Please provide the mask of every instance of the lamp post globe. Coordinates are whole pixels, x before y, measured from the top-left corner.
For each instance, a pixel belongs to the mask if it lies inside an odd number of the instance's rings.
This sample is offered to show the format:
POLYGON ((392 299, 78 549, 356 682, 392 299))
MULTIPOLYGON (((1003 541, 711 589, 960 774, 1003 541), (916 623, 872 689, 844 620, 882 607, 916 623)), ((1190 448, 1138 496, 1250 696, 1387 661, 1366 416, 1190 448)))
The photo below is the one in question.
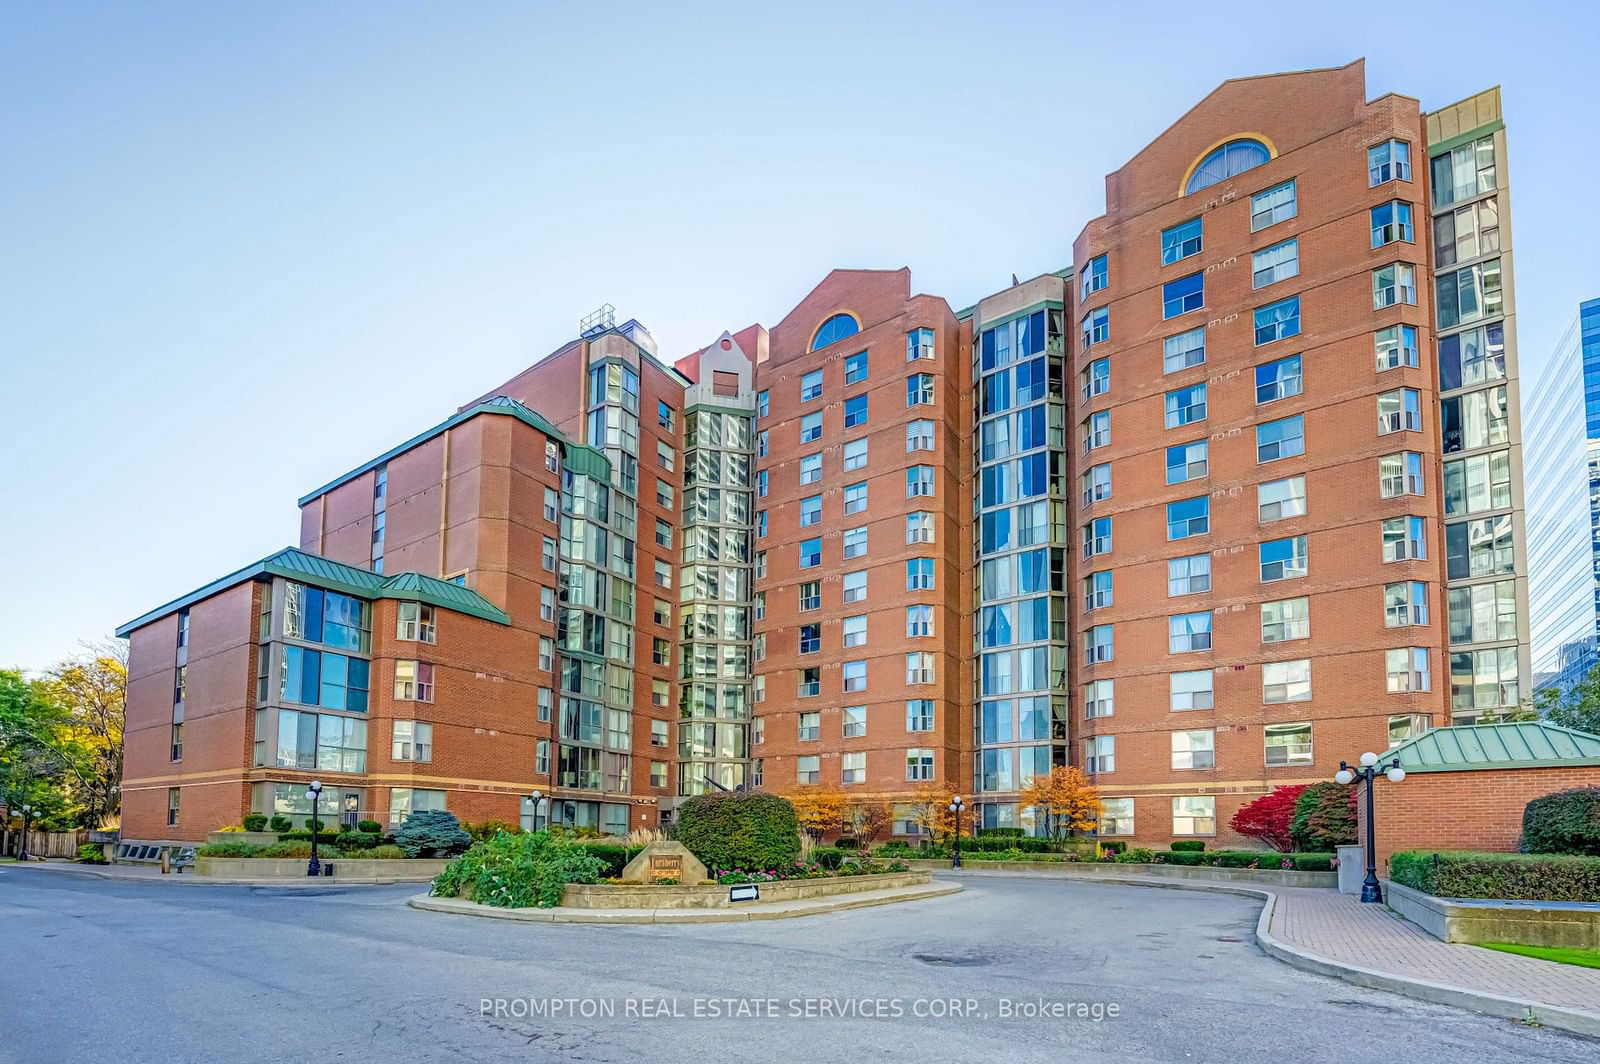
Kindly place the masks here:
POLYGON ((1341 770, 1335 774, 1334 780, 1341 785, 1348 785, 1354 781, 1354 774, 1347 769, 1341 768, 1341 770))
POLYGON ((1376 764, 1378 759, 1377 755, 1369 751, 1360 755, 1360 764, 1364 767, 1370 767, 1376 764))
POLYGON ((1401 783, 1406 777, 1406 772, 1396 764, 1389 768, 1385 775, 1388 780, 1392 783, 1401 783))
POLYGON ((544 796, 541 790, 536 788, 531 791, 527 797, 531 807, 530 818, 530 830, 538 830, 539 806, 544 796))
POLYGON ((962 868, 960 852, 961 814, 965 803, 960 795, 954 795, 948 807, 954 814, 954 838, 952 864, 953 869, 962 868))
POLYGON ((318 854, 319 822, 319 803, 323 785, 320 780, 312 780, 308 786, 307 796, 312 800, 311 835, 311 852, 307 873, 308 877, 314 877, 321 874, 321 868, 318 854))

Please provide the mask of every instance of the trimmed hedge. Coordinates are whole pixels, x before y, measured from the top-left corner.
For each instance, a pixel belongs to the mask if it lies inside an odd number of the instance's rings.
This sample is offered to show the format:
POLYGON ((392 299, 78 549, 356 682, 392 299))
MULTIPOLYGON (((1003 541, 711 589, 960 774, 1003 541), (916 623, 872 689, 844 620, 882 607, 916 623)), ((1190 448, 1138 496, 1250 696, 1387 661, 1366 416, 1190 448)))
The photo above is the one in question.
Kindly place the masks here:
POLYGON ((292 820, 288 817, 280 815, 273 815, 269 821, 269 830, 280 834, 292 830, 293 826, 292 820))
POLYGON ((1583 855, 1600 857, 1600 787, 1570 789, 1536 798, 1526 804, 1523 819, 1522 849, 1527 853, 1583 855))
POLYGON ((629 846, 613 843, 583 843, 584 847, 590 855, 600 859, 604 864, 604 869, 601 874, 603 878, 613 878, 620 877, 627 864, 643 850, 644 846, 629 846))
POLYGON ((472 840, 453 813, 443 810, 414 811, 394 832, 394 842, 411 857, 446 857, 461 853, 472 845, 472 840))
POLYGON ((376 834, 381 836, 383 833, 383 824, 374 820, 359 820, 357 826, 357 830, 376 834))
POLYGON ((1025 834, 1021 827, 989 827, 977 829, 976 835, 982 837, 986 836, 1009 837, 1021 837, 1025 834))
POLYGON ((198 857, 237 858, 251 858, 258 857, 266 847, 245 843, 212 843, 203 845, 197 848, 196 853, 198 857))
POLYGON ((1587 856, 1407 851, 1394 854, 1390 859, 1390 876, 1394 882, 1442 898, 1600 902, 1600 858, 1587 856))
POLYGON ((758 793, 719 793, 694 796, 680 806, 676 821, 676 838, 707 866, 708 871, 788 869, 796 863, 800 847, 798 822, 792 805, 780 796, 758 793))
POLYGON ((1175 840, 1170 845, 1170 849, 1175 852, 1192 851, 1204 851, 1206 843, 1202 840, 1175 840))
POLYGON ((267 828, 268 818, 265 814, 246 814, 242 819, 242 824, 245 831, 252 832, 262 832, 267 828))
POLYGON ((1253 869, 1312 871, 1331 871, 1333 866, 1333 855, 1324 853, 1281 853, 1270 851, 1219 851, 1173 850, 1159 851, 1140 848, 1127 851, 1114 858, 1118 863, 1159 864, 1190 867, 1217 867, 1233 869, 1253 869))

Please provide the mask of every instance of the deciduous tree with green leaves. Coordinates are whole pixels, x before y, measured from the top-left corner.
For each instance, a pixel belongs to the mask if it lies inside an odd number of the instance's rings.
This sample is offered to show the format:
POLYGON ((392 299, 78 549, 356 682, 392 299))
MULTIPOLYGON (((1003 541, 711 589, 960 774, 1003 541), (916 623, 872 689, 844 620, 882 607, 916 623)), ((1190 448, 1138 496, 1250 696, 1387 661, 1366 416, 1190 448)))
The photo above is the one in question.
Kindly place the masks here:
POLYGON ((1551 724, 1600 735, 1600 665, 1597 665, 1579 682, 1566 689, 1550 688, 1539 691, 1535 696, 1535 706, 1540 716, 1551 724))

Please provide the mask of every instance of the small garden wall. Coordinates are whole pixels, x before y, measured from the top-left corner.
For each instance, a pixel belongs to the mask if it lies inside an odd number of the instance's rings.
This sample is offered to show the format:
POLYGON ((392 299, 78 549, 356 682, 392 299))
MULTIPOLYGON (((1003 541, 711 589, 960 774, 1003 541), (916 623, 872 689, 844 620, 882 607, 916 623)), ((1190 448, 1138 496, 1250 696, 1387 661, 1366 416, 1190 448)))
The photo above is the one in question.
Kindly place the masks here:
POLYGON ((1600 949, 1600 904, 1574 902, 1444 899, 1390 881, 1385 883, 1386 906, 1443 941, 1458 943, 1506 943, 1535 946, 1600 949))
MULTIPOLYGON (((561 902, 562 907, 588 909, 633 909, 736 908, 743 903, 730 901, 730 891, 737 886, 713 883, 692 885, 612 884, 569 884, 564 887, 561 902)), ((912 871, 896 873, 771 881, 758 883, 760 902, 784 902, 928 884, 932 879, 928 871, 912 871)))
MULTIPOLYGON (((1038 861, 964 860, 965 870, 1015 871, 1089 878, 1114 878, 1130 875, 1165 879, 1303 887, 1337 887, 1337 872, 1331 872, 1168 865, 1164 864, 1044 860, 1038 861)), ((951 866, 948 860, 930 861, 917 860, 905 862, 918 869, 947 870, 951 866)))
MULTIPOLYGON (((441 859, 343 859, 335 851, 321 854, 322 864, 335 866, 334 882, 426 882, 438 875, 449 862, 441 859)), ((195 874, 202 876, 232 879, 275 879, 307 881, 308 858, 228 858, 199 856, 195 863, 195 874)))

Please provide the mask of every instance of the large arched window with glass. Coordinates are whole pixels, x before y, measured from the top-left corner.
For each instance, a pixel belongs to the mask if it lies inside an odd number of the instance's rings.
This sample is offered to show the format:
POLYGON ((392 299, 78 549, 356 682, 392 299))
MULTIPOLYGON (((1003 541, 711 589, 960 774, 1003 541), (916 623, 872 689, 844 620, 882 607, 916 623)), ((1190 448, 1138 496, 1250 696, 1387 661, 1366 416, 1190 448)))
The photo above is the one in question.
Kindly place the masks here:
POLYGON ((809 348, 814 351, 830 345, 859 331, 859 325, 855 318, 847 313, 841 313, 828 318, 818 329, 809 348))
POLYGON ((1209 153, 1195 166, 1185 186, 1184 194, 1188 195, 1254 168, 1270 160, 1271 152, 1265 145, 1255 139, 1237 139, 1227 143, 1209 153))

